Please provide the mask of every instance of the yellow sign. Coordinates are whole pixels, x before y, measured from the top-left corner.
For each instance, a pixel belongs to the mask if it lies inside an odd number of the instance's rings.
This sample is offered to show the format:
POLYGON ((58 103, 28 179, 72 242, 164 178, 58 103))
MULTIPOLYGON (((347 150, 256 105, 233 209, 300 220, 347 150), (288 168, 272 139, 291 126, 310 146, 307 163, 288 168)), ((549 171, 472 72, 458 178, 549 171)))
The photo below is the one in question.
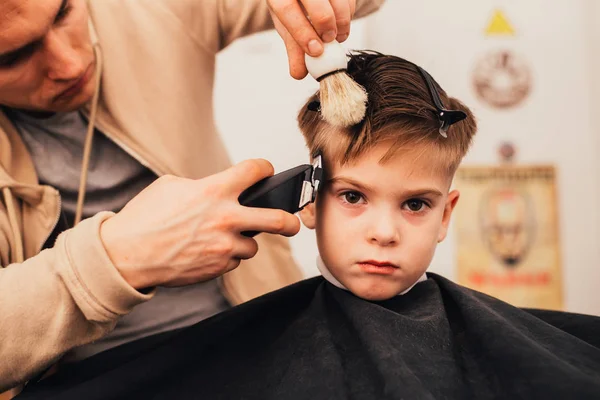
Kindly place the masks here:
POLYGON ((456 187, 462 193, 454 217, 456 230, 458 278, 460 284, 491 295, 516 306, 559 310, 563 308, 562 289, 562 280, 556 199, 556 170, 551 166, 533 166, 461 167, 457 173, 456 187))
POLYGON ((493 15, 489 24, 487 27, 485 32, 487 36, 504 35, 513 36, 515 35, 515 31, 512 25, 508 20, 502 11, 496 10, 493 15))

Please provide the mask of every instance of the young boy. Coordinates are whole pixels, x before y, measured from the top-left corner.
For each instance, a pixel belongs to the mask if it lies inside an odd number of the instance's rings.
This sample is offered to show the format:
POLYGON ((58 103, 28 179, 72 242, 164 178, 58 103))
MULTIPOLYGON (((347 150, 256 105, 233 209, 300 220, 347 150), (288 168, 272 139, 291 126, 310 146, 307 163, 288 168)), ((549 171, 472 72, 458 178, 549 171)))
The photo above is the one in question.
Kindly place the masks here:
MULTIPOLYGON (((459 192, 449 190, 455 171, 467 151, 476 132, 476 123, 469 109, 457 100, 447 96, 423 70, 401 58, 365 52, 354 55, 349 64, 349 72, 366 88, 369 98, 366 118, 363 123, 349 129, 338 129, 325 122, 317 112, 311 111, 307 105, 300 111, 299 124, 311 154, 321 154, 325 161, 326 181, 315 204, 310 204, 300 214, 304 225, 316 231, 320 257, 318 266, 322 274, 331 282, 366 300, 385 300, 408 290, 425 276, 437 244, 445 239, 452 212, 459 198, 459 192), (465 118, 450 127, 446 139, 440 132, 442 121, 432 96, 465 118)), ((315 95, 308 104, 314 105, 317 100, 315 95)))
POLYGON ((447 95, 424 70, 398 57, 369 52, 354 54, 349 64, 349 74, 369 92, 366 120, 347 130, 332 127, 321 120, 315 95, 300 112, 299 123, 312 155, 321 154, 325 162, 326 179, 315 202, 300 213, 305 226, 316 229, 320 257, 317 265, 324 276, 310 279, 242 305, 172 336, 148 338, 98 355, 26 389, 21 398, 102 399, 128 398, 287 399, 377 399, 600 398, 600 318, 538 310, 522 310, 427 272, 437 243, 443 240, 460 193, 450 190, 453 174, 468 149, 477 126, 467 107, 447 95))

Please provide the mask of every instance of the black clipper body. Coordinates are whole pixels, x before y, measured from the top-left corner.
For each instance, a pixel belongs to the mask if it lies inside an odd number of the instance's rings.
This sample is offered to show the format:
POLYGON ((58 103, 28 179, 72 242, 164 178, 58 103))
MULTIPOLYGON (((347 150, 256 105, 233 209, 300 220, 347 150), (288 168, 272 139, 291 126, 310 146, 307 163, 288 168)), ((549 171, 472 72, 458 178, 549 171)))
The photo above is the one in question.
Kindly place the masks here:
MULTIPOLYGON (((315 201, 323 173, 321 156, 317 156, 312 165, 306 164, 287 170, 262 180, 245 190, 238 198, 240 204, 250 207, 280 209, 292 214, 301 210, 308 204, 315 201)), ((243 232, 242 234, 246 236, 252 237, 260 232, 243 232)))

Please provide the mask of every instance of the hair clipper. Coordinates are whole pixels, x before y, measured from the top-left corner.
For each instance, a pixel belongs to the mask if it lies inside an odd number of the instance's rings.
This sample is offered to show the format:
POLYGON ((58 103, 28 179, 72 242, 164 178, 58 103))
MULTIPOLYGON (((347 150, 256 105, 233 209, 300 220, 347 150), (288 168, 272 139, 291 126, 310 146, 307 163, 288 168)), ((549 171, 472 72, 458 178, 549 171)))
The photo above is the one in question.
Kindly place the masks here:
MULTIPOLYGON (((319 154, 314 160, 312 164, 305 164, 282 172, 262 180, 253 185, 240 194, 238 200, 243 206, 262 208, 280 209, 292 214, 301 210, 308 204, 315 201, 323 176, 322 158, 319 154)), ((252 237, 261 232, 251 231, 241 233, 245 236, 252 237)))

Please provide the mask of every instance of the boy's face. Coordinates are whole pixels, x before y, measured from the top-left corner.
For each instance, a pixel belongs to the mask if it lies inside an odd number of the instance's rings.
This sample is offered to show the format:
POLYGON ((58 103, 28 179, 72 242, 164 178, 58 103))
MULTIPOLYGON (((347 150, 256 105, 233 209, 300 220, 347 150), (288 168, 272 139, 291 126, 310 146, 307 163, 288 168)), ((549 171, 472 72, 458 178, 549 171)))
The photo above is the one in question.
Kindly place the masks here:
POLYGON ((328 180, 319 194, 316 204, 305 208, 301 213, 301 217, 307 228, 316 228, 318 247, 323 261, 333 275, 347 288, 356 295, 367 300, 382 300, 390 298, 409 288, 428 268, 437 244, 445 238, 451 214, 459 196, 457 191, 449 192, 451 178, 437 168, 435 160, 420 149, 398 153, 383 163, 379 162, 390 147, 386 145, 380 145, 346 166, 332 165, 328 173, 328 180))

